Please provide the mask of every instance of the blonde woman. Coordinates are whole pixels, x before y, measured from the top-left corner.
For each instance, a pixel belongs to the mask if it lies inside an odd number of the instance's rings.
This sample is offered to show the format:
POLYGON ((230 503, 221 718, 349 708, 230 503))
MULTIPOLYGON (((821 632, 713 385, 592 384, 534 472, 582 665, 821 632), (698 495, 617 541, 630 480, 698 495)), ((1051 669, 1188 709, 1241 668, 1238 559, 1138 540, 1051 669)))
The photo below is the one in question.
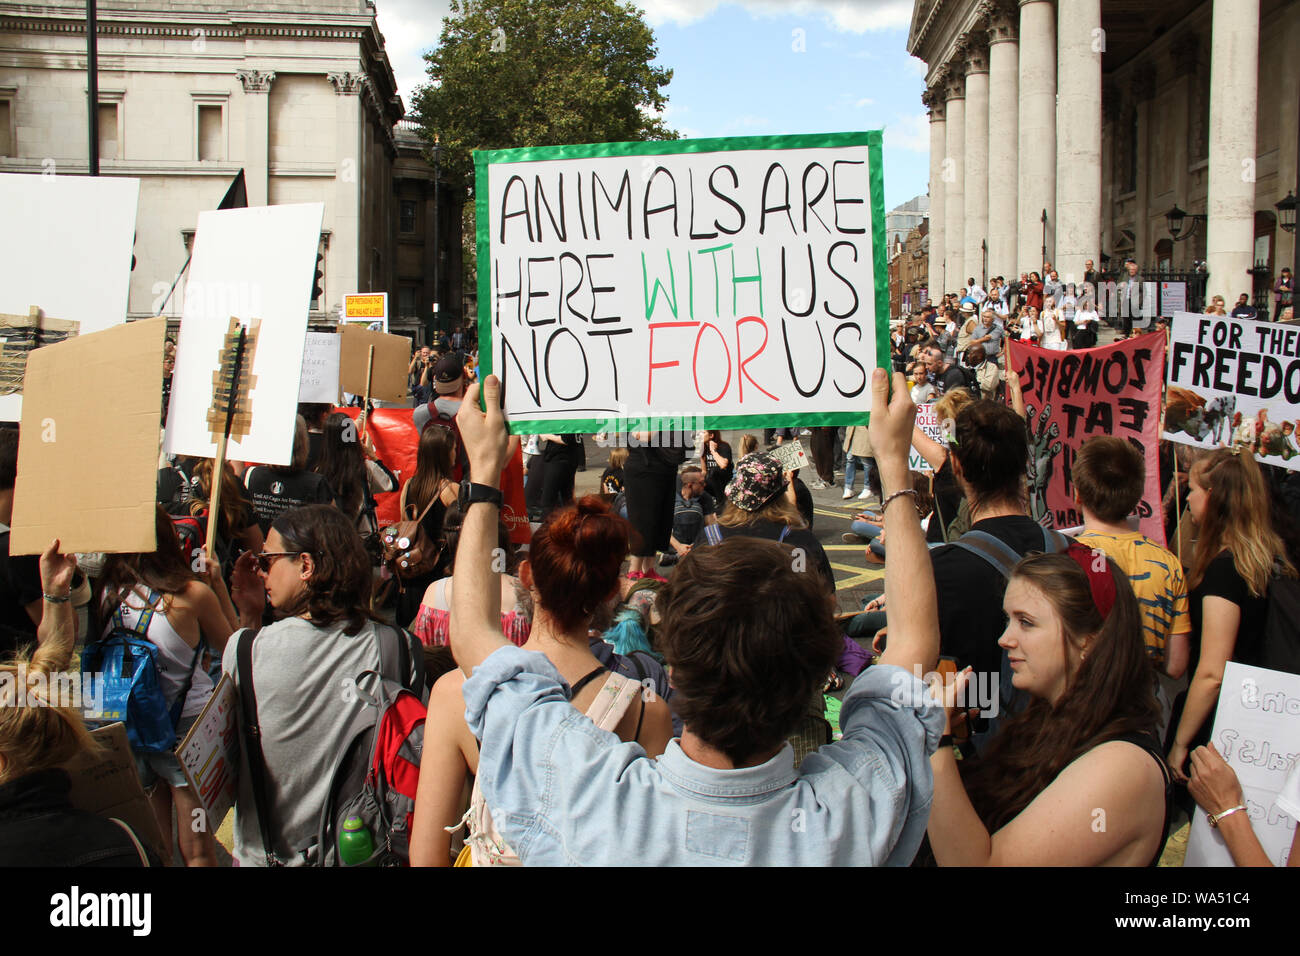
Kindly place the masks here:
POLYGON ((1174 709, 1182 708, 1169 749, 1168 763, 1179 781, 1186 782, 1185 766, 1190 749, 1206 744, 1227 661, 1257 664, 1267 611, 1268 580, 1276 572, 1291 578, 1297 573, 1271 523, 1269 491, 1258 465, 1248 451, 1238 453, 1222 448, 1197 461, 1190 470, 1188 506, 1199 532, 1187 581, 1194 647, 1200 648, 1192 680, 1174 709))

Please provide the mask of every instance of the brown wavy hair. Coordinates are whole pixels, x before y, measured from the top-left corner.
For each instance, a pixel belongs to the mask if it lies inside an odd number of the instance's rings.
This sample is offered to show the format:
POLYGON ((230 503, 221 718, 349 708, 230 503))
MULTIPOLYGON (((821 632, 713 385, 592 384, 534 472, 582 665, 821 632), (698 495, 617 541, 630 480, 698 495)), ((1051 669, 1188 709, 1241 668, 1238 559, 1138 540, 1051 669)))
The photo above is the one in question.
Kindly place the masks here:
MULTIPOLYGON (((223 471, 220 500, 219 530, 227 537, 232 537, 243 530, 243 520, 249 504, 243 485, 227 464, 223 471)), ((190 511, 196 517, 208 508, 211 497, 213 459, 205 458, 200 460, 193 466, 190 511)))
POLYGON ((129 554, 108 554, 96 587, 97 597, 91 604, 98 616, 91 619, 96 636, 106 627, 116 609, 135 588, 142 586, 158 592, 164 600, 154 610, 165 614, 166 597, 180 593, 192 582, 199 579, 191 563, 191 557, 184 554, 170 517, 159 504, 155 513, 156 548, 153 552, 129 554))
POLYGON ((1237 453, 1227 449, 1218 449, 1192 465, 1190 474, 1207 492, 1204 516, 1198 524, 1198 534, 1187 584, 1190 591, 1200 584, 1210 563, 1226 549, 1231 554, 1237 571, 1247 584, 1253 597, 1263 597, 1276 563, 1284 576, 1295 577, 1297 572, 1287 556, 1285 546, 1270 520, 1271 496, 1260 468, 1247 449, 1237 453))
POLYGON ((995 735, 982 756, 963 775, 968 795, 990 834, 995 832, 1019 814, 1073 761, 1099 744, 1134 731, 1154 736, 1159 716, 1151 668, 1145 653, 1140 610, 1127 576, 1107 558, 1107 571, 1115 582, 1116 600, 1104 621, 1092 597, 1087 574, 1072 558, 1062 554, 1038 554, 1022 559, 1012 571, 1011 580, 1020 579, 1036 588, 1053 607, 1060 620, 1065 643, 1079 650, 1090 636, 1086 657, 1069 677, 1065 691, 1055 704, 1037 698, 1023 713, 1008 721, 995 735))
POLYGON ((271 525, 271 529, 281 535, 287 552, 311 554, 316 568, 307 582, 307 593, 295 606, 276 609, 287 616, 309 613, 312 624, 324 628, 341 621, 345 622, 344 632, 350 636, 356 634, 368 620, 379 621, 368 611, 372 587, 371 563, 354 525, 333 505, 316 504, 292 509, 281 514, 271 525))
POLYGON ((673 708, 691 731, 739 765, 773 750, 798 726, 834 666, 843 642, 833 620, 832 600, 818 572, 793 570, 789 548, 776 542, 737 536, 714 546, 694 549, 680 561, 669 583, 661 589, 655 604, 660 615, 655 637, 670 667, 674 691, 673 708))

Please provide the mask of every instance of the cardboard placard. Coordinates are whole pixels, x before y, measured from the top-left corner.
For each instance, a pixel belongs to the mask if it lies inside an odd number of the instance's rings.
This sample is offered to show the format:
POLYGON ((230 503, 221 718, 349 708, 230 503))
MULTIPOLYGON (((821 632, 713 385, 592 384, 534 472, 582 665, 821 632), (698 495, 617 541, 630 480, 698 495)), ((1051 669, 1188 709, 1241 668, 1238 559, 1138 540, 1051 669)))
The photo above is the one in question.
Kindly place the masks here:
POLYGON ((239 766, 239 740, 237 722, 238 698, 230 675, 223 675, 201 714, 177 749, 177 757, 186 778, 207 813, 209 831, 216 830, 236 801, 239 766))
POLYGON ((162 397, 163 351, 166 319, 157 317, 86 335, 32 352, 28 359, 10 545, 10 554, 38 554, 58 537, 62 552, 152 552, 155 548, 155 504, 162 397), (110 469, 92 476, 87 466, 110 469))
POLYGON ((344 294, 341 324, 355 325, 375 331, 388 332, 388 293, 344 294))
POLYGON ((1244 448, 1254 453, 1260 462, 1300 471, 1300 400, 1295 381, 1300 369, 1300 329, 1292 325, 1183 312, 1175 316, 1171 327, 1164 439, 1208 449, 1223 447, 1244 448))
MULTIPOLYGON (((1231 662, 1225 668, 1211 739, 1219 753, 1237 775, 1253 830, 1274 866, 1286 866, 1297 823, 1273 805, 1300 751, 1300 676, 1231 662)), ((1203 811, 1193 814, 1184 866, 1234 866, 1233 859, 1220 833, 1210 827, 1203 811)))
POLYGON ((366 378, 370 345, 375 345, 374 365, 369 392, 371 399, 394 402, 404 402, 408 397, 408 376, 413 344, 411 339, 405 336, 373 331, 356 325, 341 325, 340 386, 343 391, 360 396, 366 394, 366 378))
POLYGON ((119 722, 92 731, 91 735, 100 745, 98 752, 83 752, 63 766, 72 779, 70 798, 73 807, 106 818, 116 818, 126 823, 141 841, 167 863, 157 819, 141 785, 124 724, 119 722))
POLYGON ((332 405, 339 400, 340 336, 332 332, 321 333, 308 331, 305 342, 298 400, 301 403, 326 403, 332 405))
POLYGON ((880 130, 829 134, 536 147, 476 152, 479 337, 484 373, 501 376, 510 430, 517 434, 655 431, 644 423, 665 418, 693 420, 690 429, 861 423, 872 369, 887 364, 889 304, 880 130))
POLYGON ((788 472, 808 467, 810 462, 799 439, 793 439, 771 448, 771 453, 781 462, 783 470, 788 472))
MULTIPOLYGON (((132 178, 52 175, 0 174, 0 208, 11 227, 0 232, 0 314, 25 319, 34 307, 55 323, 72 323, 82 334, 99 331, 126 321, 140 180, 132 178)), ((43 336, 29 328, 3 335, 5 348, 16 349, 41 345, 43 336)), ((22 395, 0 394, 0 420, 17 421, 21 418, 22 395)))
POLYGON ((214 383, 232 317, 247 327, 257 322, 256 345, 242 373, 253 385, 248 395, 251 430, 243 437, 232 437, 226 453, 229 460, 288 465, 291 459, 312 279, 320 236, 323 203, 209 211, 200 213, 185 297, 164 446, 169 454, 214 458, 217 444, 210 431, 207 416, 213 404, 214 383))

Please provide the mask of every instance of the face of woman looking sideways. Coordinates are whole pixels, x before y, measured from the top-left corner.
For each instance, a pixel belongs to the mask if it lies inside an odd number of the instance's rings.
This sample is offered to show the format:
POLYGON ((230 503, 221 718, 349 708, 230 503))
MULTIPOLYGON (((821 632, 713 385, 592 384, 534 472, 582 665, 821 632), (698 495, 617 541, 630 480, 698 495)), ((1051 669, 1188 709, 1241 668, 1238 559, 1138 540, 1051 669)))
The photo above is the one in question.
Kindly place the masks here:
POLYGON ((998 643, 1007 653, 1013 673, 1012 686, 1054 703, 1060 698, 1079 662, 1078 651, 1068 643, 1060 618, 1053 605, 1039 588, 1021 578, 1012 578, 1007 587, 1003 604, 1009 623, 998 643))

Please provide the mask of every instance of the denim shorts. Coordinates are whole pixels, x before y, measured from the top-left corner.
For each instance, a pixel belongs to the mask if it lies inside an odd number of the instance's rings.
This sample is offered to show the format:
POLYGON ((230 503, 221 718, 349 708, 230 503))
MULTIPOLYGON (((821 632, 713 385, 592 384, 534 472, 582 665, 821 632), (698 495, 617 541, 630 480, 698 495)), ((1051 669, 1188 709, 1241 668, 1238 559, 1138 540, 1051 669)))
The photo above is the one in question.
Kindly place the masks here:
MULTIPOLYGON (((189 787, 175 752, 161 753, 148 753, 134 752, 134 758, 136 767, 143 789, 149 793, 160 779, 174 789, 189 787)), ((197 720, 199 715, 195 715, 191 717, 182 718, 178 725, 176 733, 178 746, 197 720)))

